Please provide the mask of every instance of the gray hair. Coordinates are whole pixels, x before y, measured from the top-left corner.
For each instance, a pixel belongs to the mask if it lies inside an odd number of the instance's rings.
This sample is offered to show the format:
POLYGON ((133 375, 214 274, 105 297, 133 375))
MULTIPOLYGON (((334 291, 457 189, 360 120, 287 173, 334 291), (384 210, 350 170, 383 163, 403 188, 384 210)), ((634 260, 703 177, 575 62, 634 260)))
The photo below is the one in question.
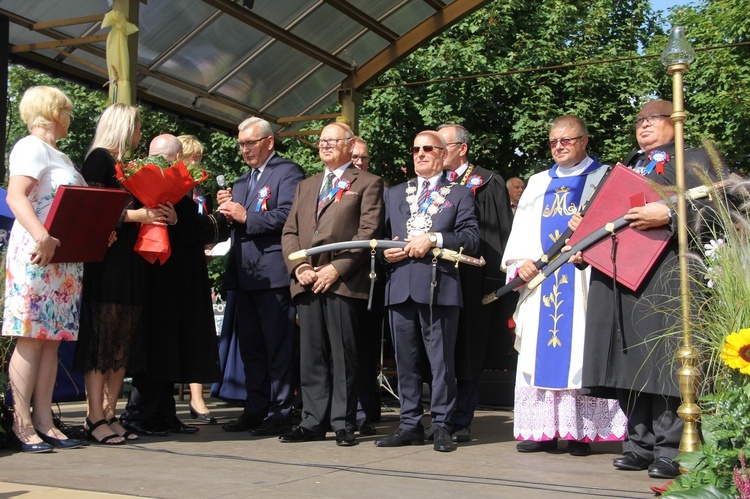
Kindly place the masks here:
POLYGON ((455 142, 465 143, 469 149, 470 148, 471 142, 471 136, 467 129, 461 125, 457 124, 442 124, 437 127, 437 131, 447 128, 455 128, 454 137, 455 142))
POLYGON ((269 122, 261 118, 257 117, 250 117, 241 122, 238 126, 238 130, 241 132, 250 127, 255 127, 261 136, 273 136, 274 134, 273 130, 269 122))

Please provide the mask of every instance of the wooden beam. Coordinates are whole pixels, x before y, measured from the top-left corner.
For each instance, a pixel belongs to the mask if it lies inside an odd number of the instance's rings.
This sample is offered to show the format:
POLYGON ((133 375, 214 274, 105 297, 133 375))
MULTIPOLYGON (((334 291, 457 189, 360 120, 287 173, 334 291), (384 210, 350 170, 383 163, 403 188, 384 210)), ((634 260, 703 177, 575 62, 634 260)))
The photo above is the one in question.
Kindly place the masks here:
POLYGON ((438 11, 445 7, 445 5, 439 0, 422 0, 431 7, 438 11))
POLYGON ((307 116, 288 117, 280 118, 276 120, 276 124, 282 124, 306 121, 318 120, 335 119, 341 115, 338 113, 327 113, 329 114, 305 115, 307 116))
POLYGON ((435 36, 490 2, 492 0, 456 0, 434 14, 395 41, 366 63, 359 67, 348 77, 342 83, 341 89, 349 88, 361 91, 366 84, 390 68, 396 65, 406 57, 435 36))
POLYGON ((24 45, 19 45, 11 46, 9 50, 12 53, 28 52, 38 50, 55 48, 63 46, 70 46, 87 44, 105 41, 108 35, 105 34, 101 35, 78 38, 69 38, 63 39, 24 45))
POLYGON ((93 64, 86 60, 58 48, 51 49, 54 50, 65 56, 65 58, 70 59, 77 62, 82 65, 86 66, 92 70, 102 74, 108 78, 108 72, 107 70, 93 64))
POLYGON ((351 74, 353 68, 349 63, 315 46, 298 36, 293 34, 261 17, 239 4, 228 0, 204 0, 202 1, 222 11, 226 14, 279 41, 308 56, 344 74, 351 74))
POLYGON ((398 38, 398 34, 387 27, 351 4, 344 0, 325 0, 329 5, 338 10, 370 31, 391 43, 398 38))
POLYGON ((31 26, 31 30, 36 31, 50 28, 73 25, 93 23, 102 21, 105 14, 97 14, 93 15, 73 18, 64 19, 53 21, 35 23, 31 26))

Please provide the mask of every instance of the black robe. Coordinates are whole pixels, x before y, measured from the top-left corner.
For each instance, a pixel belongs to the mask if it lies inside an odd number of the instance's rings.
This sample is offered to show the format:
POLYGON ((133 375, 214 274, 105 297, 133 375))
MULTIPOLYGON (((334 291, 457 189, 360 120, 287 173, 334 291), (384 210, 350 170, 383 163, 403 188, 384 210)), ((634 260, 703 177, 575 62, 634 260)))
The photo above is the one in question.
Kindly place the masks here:
POLYGON ((512 368, 515 355, 513 348, 513 337, 508 327, 508 320, 515 308, 515 292, 488 305, 481 305, 482 296, 505 285, 505 273, 500 270, 502 257, 511 228, 513 216, 504 179, 496 173, 475 165, 470 173, 468 169, 457 182, 466 184, 465 177, 476 175, 482 178, 483 184, 476 189, 476 212, 479 223, 480 245, 477 255, 483 256, 487 263, 483 267, 459 266, 464 305, 460 315, 455 355, 456 378, 466 380, 478 380, 484 369, 501 370, 512 368))
POLYGON ((229 236, 229 228, 223 215, 216 213, 209 215, 198 215, 195 202, 186 195, 175 206, 179 222, 168 228, 171 247, 171 256, 163 266, 158 263, 151 266, 151 299, 147 312, 148 329, 144 354, 147 360, 147 375, 149 379, 158 381, 207 383, 217 381, 221 378, 218 354, 218 345, 204 245, 221 241, 229 236))
MULTIPOLYGON (((681 365, 673 357, 681 341, 679 325, 680 316, 678 244, 676 234, 677 215, 675 213, 672 224, 673 237, 638 291, 634 292, 617 283, 622 336, 615 333, 614 296, 611 278, 596 269, 592 268, 587 312, 582 384, 585 394, 616 399, 615 388, 676 397, 680 396, 676 371, 681 365)), ((704 184, 694 171, 696 165, 713 179, 715 172, 704 149, 685 149, 686 189, 704 184)), ((676 171, 674 163, 674 143, 669 143, 656 148, 669 154, 671 160, 665 164, 663 176, 654 170, 646 177, 661 185, 676 185, 676 171)), ((705 203, 700 201, 688 202, 688 228, 692 227, 695 212, 690 206, 706 207, 705 203)), ((632 155, 632 165, 648 153, 632 155)))

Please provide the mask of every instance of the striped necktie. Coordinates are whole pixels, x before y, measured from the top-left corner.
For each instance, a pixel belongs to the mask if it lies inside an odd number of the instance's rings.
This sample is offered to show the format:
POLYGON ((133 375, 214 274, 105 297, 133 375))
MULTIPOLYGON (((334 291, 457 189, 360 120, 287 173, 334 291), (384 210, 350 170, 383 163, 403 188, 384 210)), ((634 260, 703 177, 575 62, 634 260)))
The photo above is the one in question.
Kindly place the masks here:
POLYGON ((428 180, 424 180, 422 185, 422 189, 418 200, 418 206, 420 209, 427 200, 430 189, 430 184, 428 180))

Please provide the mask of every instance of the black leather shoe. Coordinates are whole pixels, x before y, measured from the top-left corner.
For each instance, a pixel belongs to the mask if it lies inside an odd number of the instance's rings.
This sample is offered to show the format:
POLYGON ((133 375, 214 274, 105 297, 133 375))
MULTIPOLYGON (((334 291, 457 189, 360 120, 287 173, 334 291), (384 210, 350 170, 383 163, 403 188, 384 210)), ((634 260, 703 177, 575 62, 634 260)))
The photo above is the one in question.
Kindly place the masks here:
POLYGON ((252 436, 272 436, 281 435, 287 433, 291 430, 291 422, 286 419, 273 419, 267 420, 249 431, 252 436))
POLYGON ((393 434, 381 439, 375 440, 374 445, 381 447, 396 447, 410 445, 424 445, 424 434, 420 432, 404 430, 399 427, 393 434))
POLYGON ((168 429, 169 433, 170 432, 181 434, 193 434, 199 432, 199 428, 192 426, 184 424, 177 416, 174 416, 168 429))
POLYGON ((78 448, 83 446, 83 442, 81 440, 69 438, 64 439, 60 439, 53 437, 48 436, 40 432, 37 432, 37 435, 46 443, 51 445, 55 448, 64 449, 69 449, 78 448))
POLYGON ((557 449, 558 442, 557 438, 551 440, 541 441, 533 441, 529 440, 523 441, 518 443, 516 447, 518 452, 544 452, 553 451, 557 449))
POLYGON ((358 431, 361 436, 371 436, 377 434, 377 430, 372 426, 370 422, 366 420, 362 420, 362 422, 358 424, 358 431))
POLYGON ((325 439, 325 435, 314 432, 301 426, 299 426, 288 433, 284 434, 279 437, 279 441, 286 443, 298 443, 325 439))
POLYGON ((251 415, 243 412, 237 420, 223 424, 222 427, 223 431, 234 432, 248 431, 260 426, 263 422, 263 418, 251 415))
POLYGON ((356 439, 352 431, 345 429, 340 429, 335 432, 336 442, 337 446, 354 446, 359 443, 356 439))
POLYGON ((569 454, 573 456, 583 457, 591 454, 591 447, 589 443, 585 442, 576 441, 570 440, 572 441, 568 441, 567 449, 569 454))
POLYGON ((438 427, 435 431, 433 437, 433 450, 441 452, 451 452, 457 449, 454 443, 450 434, 446 428, 442 427, 438 427))
POLYGON ((470 426, 456 426, 452 434, 452 438, 453 442, 458 443, 462 443, 471 442, 470 426))
POLYGON ((648 467, 648 473, 649 477, 659 479, 672 479, 680 475, 679 463, 665 457, 660 457, 648 467))
POLYGON ((634 453, 626 453, 624 456, 614 459, 613 464, 614 467, 621 470, 632 471, 646 470, 652 462, 649 459, 643 458, 634 453))
POLYGON ((137 420, 121 419, 120 422, 125 429, 131 431, 136 434, 142 436, 149 436, 160 437, 167 436, 168 432, 166 428, 162 428, 154 426, 146 422, 139 421, 137 420))
POLYGON ((434 435, 435 427, 434 427, 430 425, 424 430, 424 440, 427 441, 432 442, 434 438, 434 435))

